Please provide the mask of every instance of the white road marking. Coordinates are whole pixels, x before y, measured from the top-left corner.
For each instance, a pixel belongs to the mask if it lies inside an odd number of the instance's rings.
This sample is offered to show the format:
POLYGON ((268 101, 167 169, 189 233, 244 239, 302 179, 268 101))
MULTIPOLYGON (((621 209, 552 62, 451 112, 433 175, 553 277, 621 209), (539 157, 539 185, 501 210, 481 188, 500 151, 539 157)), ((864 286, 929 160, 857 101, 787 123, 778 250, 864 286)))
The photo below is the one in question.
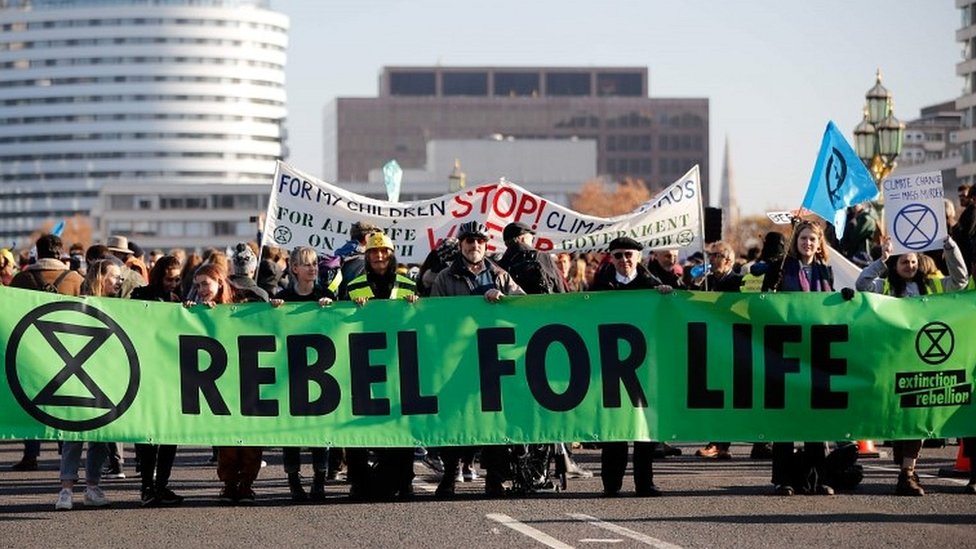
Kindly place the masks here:
POLYGON ((659 549, 683 549, 678 545, 672 544, 627 528, 601 520, 585 514, 577 513, 567 513, 567 515, 577 520, 579 520, 640 542, 659 549))
MULTIPOLYGON (((921 473, 916 470, 920 478, 930 478, 943 480, 952 483, 960 485, 967 485, 969 480, 965 480, 948 477, 943 477, 925 473, 921 473)), ((863 465, 864 469, 867 469, 900 473, 901 469, 893 466, 883 466, 863 465)))
POLYGON ((514 519, 508 515, 493 513, 485 515, 486 517, 499 523, 547 546, 556 549, 573 549, 573 546, 564 543, 543 532, 514 519))
POLYGON ((620 543, 624 540, 617 538, 609 538, 605 539, 593 538, 584 538, 580 540, 580 543, 620 543))

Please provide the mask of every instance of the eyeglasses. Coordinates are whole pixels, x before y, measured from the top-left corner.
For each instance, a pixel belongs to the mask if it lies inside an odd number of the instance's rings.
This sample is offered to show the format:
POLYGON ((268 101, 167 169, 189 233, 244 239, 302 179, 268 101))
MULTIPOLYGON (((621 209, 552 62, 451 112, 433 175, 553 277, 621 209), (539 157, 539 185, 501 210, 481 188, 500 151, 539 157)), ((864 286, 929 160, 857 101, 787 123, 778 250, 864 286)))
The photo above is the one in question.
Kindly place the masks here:
POLYGON ((466 237, 461 241, 469 245, 475 243, 485 243, 487 239, 483 238, 473 237, 466 237))
POLYGON ((615 259, 620 260, 631 257, 635 254, 632 252, 616 252, 612 254, 615 259))

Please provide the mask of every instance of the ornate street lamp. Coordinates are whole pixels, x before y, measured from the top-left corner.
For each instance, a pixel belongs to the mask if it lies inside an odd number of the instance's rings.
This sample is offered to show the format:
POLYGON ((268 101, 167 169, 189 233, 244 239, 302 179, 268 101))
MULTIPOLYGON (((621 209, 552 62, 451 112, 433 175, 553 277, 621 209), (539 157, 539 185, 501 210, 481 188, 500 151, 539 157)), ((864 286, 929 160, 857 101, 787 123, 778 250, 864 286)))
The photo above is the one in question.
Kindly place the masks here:
POLYGON ((879 68, 876 77, 876 84, 866 94, 863 121, 854 129, 855 149, 858 155, 868 168, 877 183, 889 175, 896 165, 896 159, 902 150, 905 125, 893 116, 893 106, 891 94, 881 83, 881 73, 879 68))

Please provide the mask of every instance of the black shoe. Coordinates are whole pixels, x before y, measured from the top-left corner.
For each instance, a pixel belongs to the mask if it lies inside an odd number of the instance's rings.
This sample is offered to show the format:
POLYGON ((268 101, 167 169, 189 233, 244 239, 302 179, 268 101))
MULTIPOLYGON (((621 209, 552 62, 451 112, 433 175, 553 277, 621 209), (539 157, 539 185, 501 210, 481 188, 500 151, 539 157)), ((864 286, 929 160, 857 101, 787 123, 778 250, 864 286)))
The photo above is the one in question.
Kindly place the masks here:
POLYGON ((971 480, 963 489, 963 493, 966 494, 976 495, 976 480, 971 480))
POLYGON ((659 497, 664 494, 653 484, 636 490, 636 497, 659 497))
POLYGON ((781 496, 794 496, 795 492, 792 486, 781 484, 775 486, 774 490, 774 494, 781 496))
POLYGON ((485 488, 485 492, 488 497, 497 498, 505 496, 505 489, 501 481, 494 479, 486 479, 485 488))
POLYGON ((615 489, 611 488, 606 488, 606 486, 603 490, 603 497, 613 498, 614 497, 618 497, 620 494, 619 488, 615 489))
POLYGON ((238 499, 238 495, 237 488, 230 485, 226 485, 221 491, 218 497, 219 501, 226 504, 231 504, 236 503, 238 499))
POLYGON ((771 444, 754 443, 750 453, 750 459, 765 460, 772 459, 773 453, 771 444))
POLYGON ((816 486, 813 492, 813 495, 821 495, 832 496, 836 494, 833 488, 827 485, 820 484, 816 486))
POLYGON ((455 497, 455 476, 445 474, 444 478, 440 482, 435 492, 435 496, 442 499, 455 497))
POLYGON ((161 503, 157 495, 156 491, 152 488, 143 488, 141 492, 141 507, 157 507, 161 503))
POLYGON ((302 502, 307 501, 308 495, 305 491, 301 483, 301 476, 297 473, 288 473, 288 484, 291 497, 293 502, 302 502))
POLYGON ((244 505, 254 505, 256 498, 255 492, 250 487, 246 488, 242 487, 238 489, 238 494, 237 503, 244 505))
POLYGON ((14 471, 36 471, 38 467, 37 459, 24 457, 17 463, 10 466, 10 469, 14 471))
POLYGON ((178 505, 183 503, 185 498, 175 493, 166 487, 156 488, 156 496, 159 502, 164 505, 178 505))
POLYGON ((325 501, 326 497, 325 488, 325 482, 326 472, 314 472, 313 483, 309 493, 310 499, 318 502, 325 501))

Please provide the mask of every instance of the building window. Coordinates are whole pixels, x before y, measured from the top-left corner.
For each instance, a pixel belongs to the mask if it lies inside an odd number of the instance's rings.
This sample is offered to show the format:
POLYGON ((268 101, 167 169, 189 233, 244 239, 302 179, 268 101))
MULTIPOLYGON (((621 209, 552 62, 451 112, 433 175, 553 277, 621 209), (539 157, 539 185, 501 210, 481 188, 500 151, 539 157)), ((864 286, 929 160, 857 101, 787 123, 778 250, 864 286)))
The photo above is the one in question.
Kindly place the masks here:
POLYGON ((114 195, 110 197, 110 210, 129 210, 133 209, 134 195, 114 195))
POLYGON ((436 83, 435 72, 394 72, 390 74, 390 94, 396 96, 432 96, 436 95, 436 83))
POLYGON ((443 95, 448 96, 487 96, 488 86, 487 73, 483 72, 447 72, 443 74, 443 95))
POLYGON ((540 83, 539 73, 496 72, 494 75, 494 96, 526 96, 533 97, 539 95, 540 83))
POLYGON ((600 96, 618 96, 639 97, 643 96, 643 83, 641 74, 637 73, 602 73, 597 75, 597 94, 600 96))
POLYGON ((547 96, 586 96, 590 95, 591 85, 591 75, 588 73, 546 73, 547 96))

